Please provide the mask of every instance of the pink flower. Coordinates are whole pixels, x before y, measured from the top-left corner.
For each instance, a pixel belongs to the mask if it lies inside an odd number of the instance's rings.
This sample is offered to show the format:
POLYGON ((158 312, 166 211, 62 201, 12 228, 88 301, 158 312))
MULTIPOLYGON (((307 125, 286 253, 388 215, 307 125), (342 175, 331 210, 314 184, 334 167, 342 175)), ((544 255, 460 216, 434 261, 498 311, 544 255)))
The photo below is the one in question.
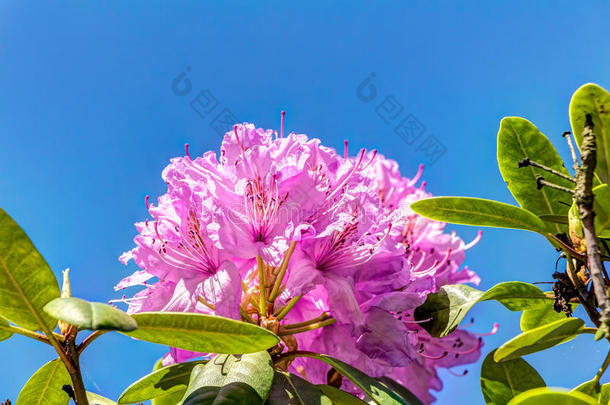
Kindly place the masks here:
MULTIPOLYGON (((160 310, 209 313, 257 323, 282 335, 284 352, 300 349, 325 353, 347 362, 373 376, 389 376, 409 388, 427 403, 434 401, 428 390, 443 387, 436 370, 474 362, 480 354, 481 339, 461 329, 442 339, 430 337, 413 319, 413 310, 442 285, 468 282, 479 283, 477 275, 462 266, 468 246, 454 234, 444 233, 444 224, 418 217, 410 208, 410 203, 428 196, 419 180, 422 167, 412 180, 400 176, 397 163, 374 152, 360 151, 356 157, 343 156, 304 135, 274 136, 273 132, 242 123, 224 136, 219 159, 212 151, 198 158, 176 157, 162 173, 169 190, 153 205, 148 206, 152 219, 137 224, 136 247, 120 257, 125 264, 132 258, 141 269, 119 282, 117 289, 138 285, 146 287, 128 300, 129 312, 160 310), (258 302, 262 289, 267 303, 266 315, 251 302, 258 302), (267 284, 261 289, 258 276, 262 271, 267 284)), ((297 358, 289 367, 315 383, 325 383, 329 367, 313 359, 297 358)), ((171 348, 163 363, 183 361, 201 354, 171 348)), ((357 392, 356 388, 345 381, 343 388, 357 392)))

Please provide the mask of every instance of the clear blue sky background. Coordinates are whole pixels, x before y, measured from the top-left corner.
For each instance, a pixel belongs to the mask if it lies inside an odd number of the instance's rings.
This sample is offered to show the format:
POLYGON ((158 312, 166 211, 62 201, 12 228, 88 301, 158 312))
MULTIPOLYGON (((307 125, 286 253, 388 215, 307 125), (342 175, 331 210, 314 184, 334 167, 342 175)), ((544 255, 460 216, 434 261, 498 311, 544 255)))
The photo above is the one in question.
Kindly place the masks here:
MULTIPOLYGON (((183 154, 183 143, 190 142, 193 155, 218 149, 221 139, 209 125, 220 110, 227 107, 238 118, 265 127, 278 127, 280 110, 287 109, 287 129, 321 138, 325 144, 339 148, 347 137, 354 149, 375 148, 400 163, 403 175, 412 176, 420 162, 427 163, 424 176, 434 194, 482 196, 512 202, 496 165, 496 133, 502 116, 520 115, 531 120, 566 152, 560 134, 569 128, 568 105, 573 90, 589 80, 610 88, 610 52, 608 22, 610 7, 599 2, 538 1, 484 2, 389 1, 385 2, 312 2, 299 6, 275 2, 156 2, 138 1, 101 3, 3 1, 0 7, 0 205, 24 227, 57 274, 70 266, 74 295, 102 302, 118 296, 112 286, 135 268, 121 266, 116 257, 132 246, 133 223, 145 217, 144 195, 157 196, 166 190, 159 174, 171 157, 183 154), (407 145, 374 111, 387 95, 404 107, 398 120, 412 113, 427 130, 417 142, 432 134, 446 147, 446 152, 434 165, 417 144, 407 145), (189 105, 192 99, 207 88, 219 103, 211 116, 200 117, 189 105), (373 71, 378 97, 367 104, 356 97, 356 86, 373 71), (171 91, 172 80, 190 66, 191 94, 180 97, 171 91)), ((483 289, 505 280, 549 281, 556 255, 541 237, 517 231, 484 230, 484 238, 469 254, 466 262, 480 273, 483 289)), ((115 399, 125 386, 146 373, 166 349, 108 333, 82 358, 88 389, 115 399)), ((550 385, 571 387, 594 376, 607 347, 586 335, 546 353, 527 357, 550 385)), ((14 399, 29 376, 54 355, 48 347, 17 336, 1 344, 0 397, 14 399)), ((474 331, 485 332, 498 320, 500 331, 485 341, 484 354, 518 333, 518 317, 494 302, 476 306, 474 331)), ((468 376, 460 378, 444 373, 445 389, 438 395, 440 404, 483 404, 479 388, 480 362, 470 366, 468 376)), ((467 241, 475 236, 476 229, 455 227, 467 241)))

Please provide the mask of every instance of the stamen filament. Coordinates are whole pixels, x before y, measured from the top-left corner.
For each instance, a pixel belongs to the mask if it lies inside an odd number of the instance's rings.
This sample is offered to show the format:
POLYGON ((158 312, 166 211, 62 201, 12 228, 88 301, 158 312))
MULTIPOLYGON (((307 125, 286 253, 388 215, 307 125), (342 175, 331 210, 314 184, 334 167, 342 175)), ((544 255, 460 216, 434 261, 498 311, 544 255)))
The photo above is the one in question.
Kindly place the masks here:
POLYGON ((216 309, 215 305, 210 303, 201 296, 198 296, 198 301, 207 307, 215 311, 216 309))

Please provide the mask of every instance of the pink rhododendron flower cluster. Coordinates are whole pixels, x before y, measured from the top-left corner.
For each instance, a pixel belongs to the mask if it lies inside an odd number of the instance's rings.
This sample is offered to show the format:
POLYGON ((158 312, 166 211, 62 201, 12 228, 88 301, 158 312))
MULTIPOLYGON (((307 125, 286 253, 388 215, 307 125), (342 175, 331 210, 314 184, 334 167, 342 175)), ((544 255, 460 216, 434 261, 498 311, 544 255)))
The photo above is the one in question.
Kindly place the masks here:
MULTIPOLYGON (((145 311, 183 311, 213 314, 257 323, 274 331, 283 339, 282 351, 304 350, 328 354, 355 366, 371 376, 389 376, 408 388, 428 404, 434 400, 429 391, 443 388, 436 370, 474 362, 480 356, 481 338, 461 329, 444 338, 432 338, 413 318, 413 310, 442 285, 480 281, 474 272, 462 267, 468 245, 453 233, 444 233, 444 224, 417 216, 410 208, 410 203, 430 195, 424 191, 425 182, 418 186, 422 166, 412 180, 400 176, 397 163, 374 152, 361 151, 354 157, 349 157, 346 143, 344 157, 305 135, 278 136, 275 132, 244 123, 225 135, 219 157, 212 151, 194 159, 189 156, 174 158, 162 174, 169 190, 154 204, 147 205, 152 219, 137 224, 136 248, 120 256, 124 264, 132 258, 141 269, 118 283, 117 289, 138 285, 146 287, 127 300, 130 313, 145 311), (265 311, 260 308, 260 272, 264 274, 265 311)), ((295 358, 288 368, 315 383, 327 383, 330 366, 315 359, 295 358)), ((172 348, 165 358, 166 365, 202 355, 172 348)), ((343 388, 356 392, 356 388, 344 379, 343 388)))

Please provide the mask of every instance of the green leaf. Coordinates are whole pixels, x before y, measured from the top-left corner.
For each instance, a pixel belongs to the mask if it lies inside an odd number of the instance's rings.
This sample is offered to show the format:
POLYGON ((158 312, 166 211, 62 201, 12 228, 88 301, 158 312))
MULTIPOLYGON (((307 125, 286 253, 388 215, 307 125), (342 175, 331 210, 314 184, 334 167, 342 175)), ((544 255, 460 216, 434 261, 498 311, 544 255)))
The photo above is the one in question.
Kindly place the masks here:
POLYGON ((333 402, 328 402, 337 405, 362 405, 367 403, 358 398, 340 389, 327 385, 320 384, 316 386, 333 402))
MULTIPOLYGON (((512 194, 521 207, 537 215, 567 215, 568 208, 559 201, 571 203, 571 196, 564 192, 547 187, 537 190, 536 174, 541 175, 547 180, 555 184, 572 189, 574 185, 567 180, 560 178, 542 170, 531 166, 519 168, 518 162, 527 157, 539 163, 564 174, 570 175, 552 144, 532 123, 525 119, 517 117, 506 117, 501 122, 498 137, 497 159, 501 174, 512 194)), ((553 233, 558 233, 562 228, 558 225, 550 225, 546 228, 553 233)))
POLYGON ((57 321, 43 312, 42 308, 50 301, 60 296, 59 285, 52 271, 42 256, 36 249, 26 234, 12 218, 0 208, 0 315, 15 324, 31 330, 40 330, 44 324, 50 330, 54 329, 57 321))
POLYGON ((413 405, 423 405, 423 401, 422 403, 417 396, 416 396, 410 391, 405 387, 396 381, 387 376, 383 376, 383 377, 376 378, 401 396, 406 400, 408 404, 413 405))
POLYGON ((608 405, 610 402, 610 384, 605 384, 600 386, 598 382, 593 388, 593 380, 591 380, 581 384, 573 389, 572 392, 577 391, 581 392, 599 401, 600 404, 604 405, 608 405))
POLYGON ((599 401, 600 400, 602 388, 599 383, 595 383, 591 380, 583 383, 573 389, 572 392, 576 391, 581 392, 599 401))
POLYGON ((510 340, 497 349, 494 355, 494 360, 498 362, 509 360, 540 351, 568 341, 577 336, 585 324, 580 318, 567 318, 561 320, 555 321, 537 328, 528 330, 510 340))
POLYGON ((357 386, 376 403, 386 405, 395 404, 412 405, 417 403, 409 403, 398 394, 392 390, 386 385, 379 381, 367 375, 361 371, 339 360, 327 355, 307 352, 299 352, 294 355, 301 357, 308 357, 324 361, 357 386))
POLYGON ((13 334, 10 330, 10 326, 8 322, 5 318, 0 317, 0 342, 9 339, 13 334))
POLYGON ((608 405, 610 402, 610 383, 608 383, 601 386, 601 392, 600 396, 599 401, 602 405, 608 405))
POLYGON ((543 306, 549 301, 540 289, 533 285, 521 282, 503 282, 484 292, 462 284, 442 286, 437 293, 428 295, 426 301, 420 307, 416 308, 414 315, 416 320, 420 321, 429 320, 419 324, 424 328, 434 337, 443 337, 454 331, 467 313, 477 302, 495 300, 499 302, 511 311, 516 311, 543 306))
POLYGON ((607 184, 602 184, 593 189, 595 197, 594 198, 595 224, 595 230, 598 237, 610 238, 610 186, 607 184))
POLYGON ((271 405, 332 405, 331 399, 323 393, 319 386, 314 385, 307 381, 295 375, 282 371, 276 369, 273 381, 267 400, 264 404, 271 405))
POLYGON ((109 399, 101 396, 97 394, 89 392, 87 392, 87 398, 89 402, 89 405, 114 405, 118 404, 116 402, 109 399))
POLYGON ((569 221, 567 216, 544 214, 546 215, 539 215, 539 218, 545 222, 559 224, 564 225, 568 225, 569 221))
MULTIPOLYGON (((547 304, 538 308, 528 309, 524 311, 521 317, 520 326, 522 331, 526 331, 559 320, 566 319, 566 316, 563 312, 559 313, 554 310, 552 301, 547 304)), ((578 304, 571 303, 573 309, 575 309, 578 304)))
POLYGON ((519 394, 534 388, 544 387, 545 383, 535 369, 524 360, 520 358, 499 363, 494 361, 493 357, 495 350, 488 354, 483 362, 481 369, 481 388, 485 401, 487 405, 505 405, 513 398, 519 394))
POLYGON ((599 405, 596 400, 586 395, 579 392, 573 392, 553 391, 546 388, 537 388, 520 394, 508 403, 511 405, 599 405))
POLYGON ((162 403, 168 397, 177 398, 177 401, 169 402, 174 404, 180 401, 187 389, 191 373, 195 365, 204 364, 208 361, 190 361, 192 362, 179 363, 168 366, 156 368, 152 373, 145 376, 130 385, 120 396, 118 400, 118 404, 129 404, 141 402, 154 398, 162 403))
POLYGON ((208 404, 221 405, 240 404, 247 405, 262 404, 267 397, 271 388, 274 376, 274 372, 270 355, 267 351, 261 351, 256 353, 244 354, 240 356, 228 355, 217 355, 205 365, 196 365, 192 372, 189 385, 181 404, 186 405, 199 405, 208 404))
POLYGON ((63 364, 58 358, 47 363, 32 375, 22 389, 16 401, 16 405, 67 405, 70 399, 69 395, 61 388, 65 385, 71 385, 71 380, 69 375, 63 364))
POLYGON ((439 221, 465 225, 518 229, 531 231, 546 234, 546 227, 543 221, 531 212, 515 206, 491 200, 467 197, 433 197, 411 203, 411 208, 417 213, 428 218, 439 221))
POLYGON ((166 345, 196 352, 204 352, 226 354, 251 353, 267 349, 274 346, 279 342, 279 338, 271 332, 255 325, 223 317, 193 313, 151 312, 143 312, 132 315, 139 327, 135 330, 130 332, 120 332, 126 335, 149 342, 166 345))
POLYGON ((596 173, 603 183, 610 183, 610 95, 606 90, 595 84, 590 83, 584 85, 577 90, 572 97, 569 108, 570 112, 570 119, 572 130, 579 146, 582 142, 582 134, 587 113, 592 115, 597 146, 597 158, 596 173))
POLYGON ((131 316, 116 308, 103 303, 91 302, 77 298, 71 297, 65 298, 57 298, 48 303, 43 309, 50 315, 57 319, 76 326, 80 329, 101 330, 134 331, 137 327, 136 321, 131 316))

